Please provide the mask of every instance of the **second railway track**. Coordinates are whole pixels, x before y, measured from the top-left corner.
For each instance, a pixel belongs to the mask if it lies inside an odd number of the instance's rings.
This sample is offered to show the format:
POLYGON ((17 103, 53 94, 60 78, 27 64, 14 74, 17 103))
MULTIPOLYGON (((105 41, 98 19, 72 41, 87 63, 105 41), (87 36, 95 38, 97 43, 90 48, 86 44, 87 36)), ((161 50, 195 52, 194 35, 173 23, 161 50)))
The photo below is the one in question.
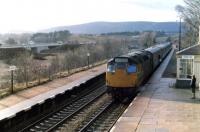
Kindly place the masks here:
POLYGON ((86 94, 76 98, 77 99, 74 99, 69 103, 65 106, 59 110, 48 115, 43 117, 44 118, 40 119, 34 123, 31 124, 27 127, 22 129, 21 131, 29 131, 36 132, 40 131, 45 132, 54 130, 54 128, 58 128, 56 127, 62 123, 62 122, 66 120, 79 111, 90 103, 94 101, 95 99, 99 97, 104 93, 105 93, 106 89, 104 84, 100 83, 100 84, 94 86, 92 93, 91 91, 86 94))
POLYGON ((112 101, 110 97, 106 94, 104 94, 99 98, 95 100, 84 108, 79 112, 73 116, 68 120, 66 121, 57 128, 53 130, 64 132, 66 131, 69 132, 79 131, 89 122, 100 112, 108 106, 109 106, 112 101))

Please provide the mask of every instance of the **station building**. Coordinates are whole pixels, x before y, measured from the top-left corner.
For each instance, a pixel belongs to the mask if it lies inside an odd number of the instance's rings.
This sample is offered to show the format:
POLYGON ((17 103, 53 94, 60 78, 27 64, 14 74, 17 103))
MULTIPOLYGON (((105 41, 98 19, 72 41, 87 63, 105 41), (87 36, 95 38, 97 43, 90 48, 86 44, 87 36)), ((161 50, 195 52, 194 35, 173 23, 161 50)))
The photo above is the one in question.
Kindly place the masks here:
POLYGON ((200 44, 196 44, 196 45, 189 47, 178 52, 177 53, 176 55, 177 59, 177 84, 176 82, 177 87, 190 87, 191 77, 193 75, 195 75, 197 80, 196 83, 197 87, 199 86, 200 80, 200 44))

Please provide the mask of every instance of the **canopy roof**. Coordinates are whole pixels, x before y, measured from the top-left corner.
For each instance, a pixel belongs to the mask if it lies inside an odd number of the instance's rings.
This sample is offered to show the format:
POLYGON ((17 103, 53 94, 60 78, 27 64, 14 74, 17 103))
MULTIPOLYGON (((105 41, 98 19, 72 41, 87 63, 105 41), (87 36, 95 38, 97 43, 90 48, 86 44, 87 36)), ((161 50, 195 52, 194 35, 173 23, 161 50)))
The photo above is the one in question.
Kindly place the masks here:
POLYGON ((197 45, 194 45, 185 49, 182 50, 176 53, 178 55, 200 55, 200 44, 195 44, 197 45))

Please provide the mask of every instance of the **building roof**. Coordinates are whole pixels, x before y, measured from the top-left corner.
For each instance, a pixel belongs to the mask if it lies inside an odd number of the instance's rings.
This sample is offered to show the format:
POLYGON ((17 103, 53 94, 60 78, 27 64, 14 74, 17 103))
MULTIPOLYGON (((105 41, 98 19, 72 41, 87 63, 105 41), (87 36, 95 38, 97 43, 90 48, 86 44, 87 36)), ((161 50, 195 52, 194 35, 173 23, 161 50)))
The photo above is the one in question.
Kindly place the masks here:
POLYGON ((195 44, 197 45, 194 45, 190 47, 184 49, 176 53, 178 55, 200 55, 200 44, 195 44))

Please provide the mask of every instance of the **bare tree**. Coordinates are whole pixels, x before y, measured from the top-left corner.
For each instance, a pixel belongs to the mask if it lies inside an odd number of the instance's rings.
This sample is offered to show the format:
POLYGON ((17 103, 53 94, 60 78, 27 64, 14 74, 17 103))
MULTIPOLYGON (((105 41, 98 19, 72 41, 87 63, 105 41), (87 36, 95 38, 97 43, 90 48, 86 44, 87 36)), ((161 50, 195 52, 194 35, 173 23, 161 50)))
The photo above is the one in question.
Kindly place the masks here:
POLYGON ((197 41, 199 29, 200 21, 200 0, 184 0, 185 4, 185 6, 177 5, 175 8, 178 13, 179 13, 180 17, 184 19, 186 31, 187 31, 185 39, 186 43, 188 43, 190 45, 194 43, 194 45, 197 41))
POLYGON ((16 76, 16 81, 19 82, 24 82, 26 83, 26 87, 28 87, 29 73, 28 75, 29 70, 29 67, 31 64, 30 56, 29 56, 28 52, 25 52, 25 53, 18 57, 13 60, 12 63, 16 65, 18 69, 16 72, 17 73, 16 76))
POLYGON ((9 38, 4 42, 7 44, 17 44, 16 40, 13 38, 9 38))
POLYGON ((156 33, 154 32, 144 32, 140 35, 139 42, 140 44, 144 46, 142 47, 145 47, 146 48, 151 46, 155 44, 156 42, 156 33))

